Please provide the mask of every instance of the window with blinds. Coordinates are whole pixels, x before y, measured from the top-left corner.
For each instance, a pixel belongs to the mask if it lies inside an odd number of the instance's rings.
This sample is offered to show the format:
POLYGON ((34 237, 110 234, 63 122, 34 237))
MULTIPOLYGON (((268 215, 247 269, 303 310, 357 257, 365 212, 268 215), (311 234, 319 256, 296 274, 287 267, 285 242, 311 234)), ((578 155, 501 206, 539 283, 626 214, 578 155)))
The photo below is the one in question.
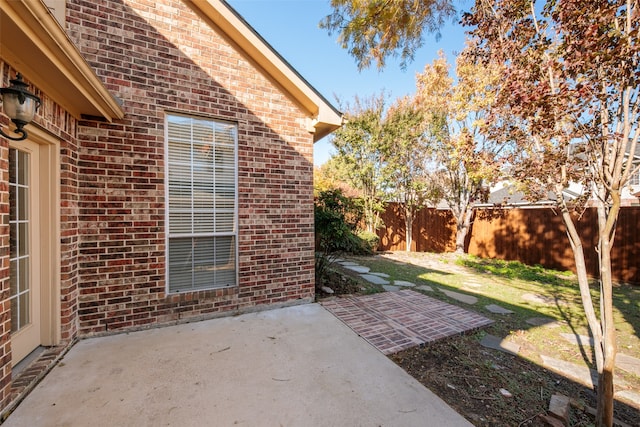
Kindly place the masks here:
POLYGON ((168 250, 167 259, 168 292, 175 293, 235 286, 237 281, 236 267, 237 235, 237 125, 218 121, 168 114, 166 126, 167 150, 167 217, 168 221, 167 246, 168 250))

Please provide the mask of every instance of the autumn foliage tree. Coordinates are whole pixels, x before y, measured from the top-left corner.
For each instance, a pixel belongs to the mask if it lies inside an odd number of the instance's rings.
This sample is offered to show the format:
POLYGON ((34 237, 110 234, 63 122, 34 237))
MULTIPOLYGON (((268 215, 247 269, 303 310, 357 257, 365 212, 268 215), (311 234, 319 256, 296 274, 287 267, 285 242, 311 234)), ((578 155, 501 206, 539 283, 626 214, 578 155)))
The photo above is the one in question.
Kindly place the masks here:
POLYGON ((454 85, 454 80, 450 75, 448 62, 441 51, 432 64, 427 64, 423 72, 417 75, 417 92, 414 103, 421 110, 425 119, 433 168, 430 178, 434 186, 440 189, 439 193, 450 209, 456 221, 456 251, 460 253, 464 252, 464 243, 470 227, 474 203, 486 201, 488 186, 500 176, 500 155, 505 145, 490 139, 480 131, 486 124, 486 118, 489 108, 495 98, 493 90, 497 84, 500 68, 493 65, 475 64, 462 56, 457 59, 456 70, 458 80, 454 85))
POLYGON ((428 173, 429 143, 425 135, 425 123, 423 110, 418 108, 412 97, 404 97, 399 99, 389 108, 384 121, 385 155, 385 177, 388 182, 387 188, 394 199, 402 204, 405 222, 406 250, 411 251, 413 220, 418 210, 437 197, 438 192, 427 177, 428 173))
POLYGON ((320 23, 321 28, 327 29, 330 34, 337 32, 339 42, 355 59, 360 69, 368 68, 374 61, 378 68, 383 68, 388 57, 400 58, 402 67, 413 60, 414 52, 424 44, 423 35, 426 31, 437 33, 447 19, 456 15, 451 0, 331 0, 332 13, 324 18, 320 23))
POLYGON ((358 190, 354 189, 349 183, 349 175, 348 167, 339 156, 333 156, 320 166, 314 166, 314 196, 318 196, 321 192, 339 189, 346 197, 357 198, 359 194, 358 190))
POLYGON ((504 64, 500 89, 493 107, 489 136, 510 139, 518 146, 512 161, 514 177, 529 189, 532 197, 551 191, 555 194, 574 256, 582 300, 589 326, 595 342, 594 350, 598 376, 597 425, 613 425, 614 368, 616 353, 616 334, 613 316, 611 249, 614 244, 622 191, 637 168, 633 162, 639 136, 640 49, 638 43, 640 15, 638 0, 551 0, 544 2, 513 0, 477 0, 472 12, 464 18, 472 27, 477 44, 466 54, 478 64, 504 64), (597 253, 599 264, 597 297, 593 298, 590 291, 585 262, 585 248, 580 238, 579 227, 562 192, 571 183, 580 183, 597 211, 598 233, 597 253))

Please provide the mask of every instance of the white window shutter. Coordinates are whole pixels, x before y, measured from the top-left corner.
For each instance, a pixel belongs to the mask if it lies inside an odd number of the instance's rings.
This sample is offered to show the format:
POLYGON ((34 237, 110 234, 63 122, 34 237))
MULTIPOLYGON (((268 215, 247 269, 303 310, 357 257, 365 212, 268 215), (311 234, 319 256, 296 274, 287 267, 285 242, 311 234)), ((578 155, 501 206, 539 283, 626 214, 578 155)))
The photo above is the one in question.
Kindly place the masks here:
POLYGON ((183 292, 234 286, 237 282, 237 125, 229 123, 178 115, 168 115, 166 123, 167 153, 167 170, 166 177, 168 231, 167 244, 167 263, 168 293, 183 292))

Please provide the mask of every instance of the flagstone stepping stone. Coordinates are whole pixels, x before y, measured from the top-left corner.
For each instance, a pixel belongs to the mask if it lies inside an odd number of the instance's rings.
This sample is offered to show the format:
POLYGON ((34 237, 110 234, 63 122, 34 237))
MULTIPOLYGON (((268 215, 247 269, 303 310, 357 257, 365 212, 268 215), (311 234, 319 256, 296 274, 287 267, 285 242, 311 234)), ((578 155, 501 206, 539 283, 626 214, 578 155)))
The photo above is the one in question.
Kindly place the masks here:
POLYGON ((572 344, 583 346, 594 346, 594 341, 592 337, 583 335, 578 335, 570 333, 561 333, 560 336, 567 341, 572 344))
MULTIPOLYGON (((579 365, 550 357, 549 356, 541 355, 544 366, 569 378, 579 382, 591 388, 598 384, 597 383, 598 376, 596 370, 592 370, 585 366, 579 365)), ((627 389, 629 386, 627 382, 619 378, 614 378, 614 385, 623 389, 627 389)))
MULTIPOLYGON (((634 374, 640 377, 640 359, 621 353, 616 354, 616 366, 626 371, 634 374)), ((638 399, 637 402, 640 402, 640 399, 638 399)))
POLYGON ((428 292, 432 292, 434 291, 433 288, 427 285, 420 285, 416 287, 418 288, 416 289, 422 290, 428 292))
POLYGON ((344 266, 358 266, 359 264, 352 261, 342 260, 343 259, 339 259, 335 261, 344 266))
POLYGON ((367 281, 374 284, 381 285, 389 285, 390 283, 389 281, 376 275, 370 274, 361 274, 360 276, 367 281))
POLYGON ((466 281, 465 286, 476 288, 479 288, 483 286, 483 284, 476 282, 467 282, 466 281))
POLYGON ((526 324, 527 323, 533 326, 556 327, 560 326, 560 322, 552 318, 544 317, 534 317, 526 320, 526 324))
POLYGON ((383 278, 387 278, 391 277, 389 275, 385 273, 375 272, 370 272, 370 274, 378 276, 383 278))
POLYGON ((555 303, 555 299, 551 297, 541 295, 537 294, 531 294, 527 293, 522 295, 522 299, 529 302, 546 305, 555 303))
POLYGON ((628 401, 628 402, 637 404, 637 402, 640 402, 640 393, 632 391, 633 390, 624 390, 620 391, 614 393, 615 398, 616 398, 628 401))
POLYGON ((472 296, 452 291, 446 290, 445 290, 441 288, 439 290, 449 297, 458 301, 468 304, 472 305, 476 303, 477 303, 478 299, 477 297, 472 296))
POLYGON ((401 287, 392 285, 383 285, 383 288, 388 292, 395 292, 400 291, 401 287))
POLYGON ((394 285, 398 286, 409 287, 414 287, 415 285, 414 283, 406 281, 400 280, 394 280, 394 285))
POLYGON ((357 265, 345 265, 344 267, 355 272, 360 273, 368 273, 370 270, 370 268, 368 267, 357 265))
POLYGON ((570 397, 560 394, 555 394, 551 396, 549 404, 549 413, 558 419, 562 421, 562 425, 569 425, 570 409, 570 397))
POLYGON ((497 314, 513 314, 514 312, 510 310, 495 304, 491 304, 484 307, 491 312, 497 314))
POLYGON ((594 384, 597 384, 597 371, 592 370, 585 366, 581 366, 568 362, 543 355, 541 355, 544 366, 569 378, 587 386, 593 388, 594 384))
POLYGON ((517 344, 493 335, 487 334, 481 339, 480 343, 483 347, 492 349, 516 355, 518 355, 520 348, 521 347, 517 344))

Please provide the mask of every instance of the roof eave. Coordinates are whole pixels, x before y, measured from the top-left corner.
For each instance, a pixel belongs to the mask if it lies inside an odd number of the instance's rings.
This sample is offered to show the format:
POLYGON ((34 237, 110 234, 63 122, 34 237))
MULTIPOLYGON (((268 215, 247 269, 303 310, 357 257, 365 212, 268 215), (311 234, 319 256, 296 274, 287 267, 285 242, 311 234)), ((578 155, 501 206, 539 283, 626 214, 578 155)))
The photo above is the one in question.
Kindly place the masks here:
POLYGON ((39 0, 14 0, 0 2, 0 50, 2 58, 23 74, 32 83, 67 111, 78 119, 84 115, 104 118, 108 121, 124 118, 124 111, 118 102, 111 94, 84 58, 43 2, 39 0))
POLYGON ((289 64, 227 3, 222 0, 185 0, 190 6, 194 7, 221 31, 274 81, 286 93, 296 102, 308 117, 314 121, 314 142, 315 142, 342 126, 342 114, 334 107, 289 64))

